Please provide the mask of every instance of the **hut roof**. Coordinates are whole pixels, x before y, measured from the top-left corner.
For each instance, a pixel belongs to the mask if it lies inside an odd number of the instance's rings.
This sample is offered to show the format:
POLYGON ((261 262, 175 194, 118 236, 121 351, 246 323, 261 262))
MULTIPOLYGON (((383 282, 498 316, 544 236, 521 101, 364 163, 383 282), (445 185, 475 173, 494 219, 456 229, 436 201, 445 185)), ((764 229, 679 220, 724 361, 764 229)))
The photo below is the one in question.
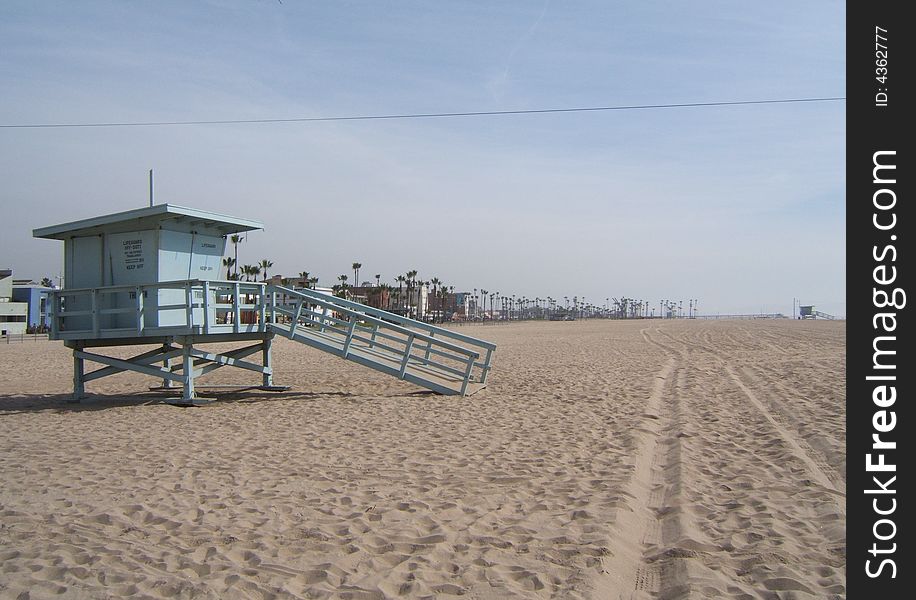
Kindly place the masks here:
POLYGON ((116 213, 40 228, 33 230, 33 236, 39 238, 63 240, 73 237, 89 236, 104 233, 114 233, 152 229, 168 222, 217 230, 224 234, 263 229, 263 224, 259 222, 191 208, 168 204, 161 204, 148 207, 116 213))

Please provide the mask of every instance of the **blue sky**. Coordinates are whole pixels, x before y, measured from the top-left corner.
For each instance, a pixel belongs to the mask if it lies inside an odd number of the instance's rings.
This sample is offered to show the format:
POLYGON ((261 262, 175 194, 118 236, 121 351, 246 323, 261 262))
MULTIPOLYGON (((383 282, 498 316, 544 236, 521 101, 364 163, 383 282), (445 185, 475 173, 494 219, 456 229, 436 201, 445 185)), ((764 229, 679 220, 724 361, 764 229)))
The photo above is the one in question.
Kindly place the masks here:
MULTIPOLYGON (((368 277, 380 272, 386 281, 412 268, 462 289, 483 288, 533 297, 577 295, 598 303, 609 297, 700 299, 701 312, 791 311, 793 296, 829 312, 845 314, 845 102, 415 120, 99 129, 0 129, 0 202, 3 208, 0 265, 13 267, 17 276, 38 277, 60 271, 61 244, 29 237, 32 228, 146 205, 148 168, 156 171, 156 200, 261 219, 267 230, 252 234, 239 251, 243 263, 270 257, 278 274, 310 270, 329 285, 357 259, 368 277)), ((550 108, 845 96, 845 3, 651 2, 311 2, 252 0, 236 2, 3 2, 0 14, 0 124, 276 118, 550 108)))

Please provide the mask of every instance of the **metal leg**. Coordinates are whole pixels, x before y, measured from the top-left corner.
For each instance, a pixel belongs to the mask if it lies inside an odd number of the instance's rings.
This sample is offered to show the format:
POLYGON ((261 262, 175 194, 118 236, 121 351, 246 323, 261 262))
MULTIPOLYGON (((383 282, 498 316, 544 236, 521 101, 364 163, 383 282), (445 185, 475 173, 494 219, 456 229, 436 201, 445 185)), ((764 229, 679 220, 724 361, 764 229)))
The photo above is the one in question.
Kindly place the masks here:
MULTIPOLYGON (((262 348, 262 363, 264 367, 271 368, 271 353, 272 339, 269 337, 263 341, 262 348)), ((263 373, 262 378, 262 385, 265 387, 269 387, 273 385, 272 378, 272 371, 263 373)))

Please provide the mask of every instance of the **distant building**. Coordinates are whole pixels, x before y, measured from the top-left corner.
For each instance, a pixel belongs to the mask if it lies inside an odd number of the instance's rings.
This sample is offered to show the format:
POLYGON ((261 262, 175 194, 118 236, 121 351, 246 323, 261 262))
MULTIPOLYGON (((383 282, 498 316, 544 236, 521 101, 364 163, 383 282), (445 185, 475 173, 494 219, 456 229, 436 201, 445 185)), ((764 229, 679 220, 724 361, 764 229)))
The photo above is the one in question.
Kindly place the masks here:
POLYGON ((28 303, 13 301, 13 286, 12 271, 8 269, 0 269, 0 335, 19 334, 25 333, 28 325, 28 303))
POLYGON ((50 327, 50 320, 48 316, 47 303, 49 293, 52 289, 30 281, 27 283, 20 283, 14 282, 12 289, 12 300, 17 303, 23 302, 27 304, 27 324, 29 328, 46 327, 50 327))
POLYGON ((405 285, 398 288, 392 287, 389 291, 389 306, 388 311, 411 318, 419 320, 424 320, 429 313, 431 296, 430 291, 427 285, 417 285, 408 289, 405 285))
POLYGON ((390 294, 390 290, 369 284, 359 287, 347 287, 347 291, 351 299, 371 307, 383 310, 388 310, 389 302, 391 298, 390 294))

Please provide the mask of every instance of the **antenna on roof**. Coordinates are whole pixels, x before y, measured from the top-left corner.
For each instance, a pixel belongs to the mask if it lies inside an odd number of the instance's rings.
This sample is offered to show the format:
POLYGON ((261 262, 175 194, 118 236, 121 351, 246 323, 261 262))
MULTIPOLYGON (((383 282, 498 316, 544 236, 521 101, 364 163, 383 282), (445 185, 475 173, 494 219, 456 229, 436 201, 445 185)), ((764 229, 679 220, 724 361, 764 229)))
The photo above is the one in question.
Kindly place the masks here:
POLYGON ((151 168, 149 171, 149 206, 152 207, 153 205, 153 171, 151 168))

